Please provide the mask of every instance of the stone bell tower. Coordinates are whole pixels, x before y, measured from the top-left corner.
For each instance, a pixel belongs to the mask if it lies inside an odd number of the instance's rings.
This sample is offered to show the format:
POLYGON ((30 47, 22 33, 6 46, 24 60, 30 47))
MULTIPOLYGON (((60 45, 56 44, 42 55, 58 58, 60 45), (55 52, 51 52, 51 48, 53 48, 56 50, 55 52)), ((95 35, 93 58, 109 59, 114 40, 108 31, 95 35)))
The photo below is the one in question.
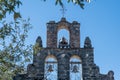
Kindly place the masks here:
POLYGON ((80 47, 80 23, 76 22, 78 21, 68 22, 65 18, 61 18, 60 22, 50 21, 47 23, 47 46, 45 49, 42 45, 42 38, 39 36, 36 40, 35 46, 34 48, 33 63, 28 65, 26 74, 19 74, 13 78, 15 79, 13 80, 114 80, 114 73, 113 71, 109 71, 108 74, 101 74, 99 68, 94 62, 94 49, 93 49, 91 41, 89 37, 86 37, 84 43, 84 47, 80 47), (69 34, 69 44, 68 41, 64 36, 61 40, 56 39, 58 38, 57 36, 58 32, 60 29, 64 29, 68 30, 69 34))
POLYGON ((57 44, 57 34, 60 29, 65 29, 69 31, 70 37, 70 42, 69 47, 72 48, 80 48, 80 23, 76 22, 78 21, 73 21, 73 23, 69 23, 68 20, 67 22, 65 18, 62 18, 61 21, 57 22, 56 24, 55 21, 51 21, 48 23, 47 24, 47 47, 52 48, 57 48, 58 47, 57 44))

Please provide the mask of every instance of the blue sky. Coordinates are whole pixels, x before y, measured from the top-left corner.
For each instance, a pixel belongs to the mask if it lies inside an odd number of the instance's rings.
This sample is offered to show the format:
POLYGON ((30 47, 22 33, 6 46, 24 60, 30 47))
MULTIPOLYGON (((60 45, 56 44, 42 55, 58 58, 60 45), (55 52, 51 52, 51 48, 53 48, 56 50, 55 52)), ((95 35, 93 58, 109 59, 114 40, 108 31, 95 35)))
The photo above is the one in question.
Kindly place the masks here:
MULTIPOLYGON (((85 8, 83 11, 79 6, 74 5, 71 3, 67 4, 66 2, 65 5, 65 6, 67 10, 65 14, 66 19, 70 22, 74 21, 78 21, 81 25, 80 29, 81 41, 81 46, 82 48, 84 44, 84 40, 86 36, 89 36, 92 42, 92 44, 94 48, 94 56, 95 62, 100 68, 100 72, 104 74, 107 74, 109 70, 113 70, 115 73, 115 80, 120 80, 120 38, 120 0, 92 0, 90 4, 86 3, 85 8)), ((48 0, 45 2, 44 2, 41 0, 22 0, 23 4, 20 8, 19 10, 24 18, 26 18, 30 17, 33 28, 30 30, 28 40, 27 38, 27 43, 32 44, 34 44, 37 37, 38 36, 40 35, 42 38, 44 47, 46 47, 46 23, 50 21, 50 20, 54 20, 57 22, 61 19, 62 15, 60 10, 61 8, 59 5, 55 6, 55 0, 48 0)), ((63 35, 67 35, 63 32, 61 32, 65 34, 61 34, 63 35)))

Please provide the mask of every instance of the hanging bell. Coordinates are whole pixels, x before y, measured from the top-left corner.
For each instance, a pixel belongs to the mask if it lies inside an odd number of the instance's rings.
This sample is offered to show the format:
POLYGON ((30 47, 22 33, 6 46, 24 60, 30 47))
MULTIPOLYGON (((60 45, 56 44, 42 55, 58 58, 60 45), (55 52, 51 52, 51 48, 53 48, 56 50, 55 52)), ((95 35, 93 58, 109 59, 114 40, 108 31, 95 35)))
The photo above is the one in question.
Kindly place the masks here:
POLYGON ((49 65, 48 70, 48 72, 52 72, 53 71, 52 66, 53 65, 49 65))
POLYGON ((78 71, 78 67, 75 65, 74 64, 72 72, 77 73, 78 71))

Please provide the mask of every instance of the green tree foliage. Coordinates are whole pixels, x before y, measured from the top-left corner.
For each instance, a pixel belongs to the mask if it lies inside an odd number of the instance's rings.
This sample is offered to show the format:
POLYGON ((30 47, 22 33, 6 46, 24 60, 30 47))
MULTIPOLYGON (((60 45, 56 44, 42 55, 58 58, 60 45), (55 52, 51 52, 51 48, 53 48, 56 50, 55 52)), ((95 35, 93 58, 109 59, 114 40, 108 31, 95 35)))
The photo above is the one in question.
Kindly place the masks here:
MULTIPOLYGON (((90 2, 90 0, 66 0, 68 3, 72 2, 72 3, 80 6, 80 8, 84 9, 84 6, 85 2, 90 2)), ((64 0, 56 0, 55 3, 57 6, 58 4, 63 7, 64 6, 63 2, 64 0)), ((43 0, 46 1, 48 0, 43 0)))
POLYGON ((33 47, 33 52, 35 56, 37 53, 39 53, 40 50, 42 50, 42 47, 39 46, 39 42, 38 44, 37 41, 33 47))
POLYGON ((31 27, 30 22, 29 24, 29 20, 30 19, 26 20, 19 19, 14 22, 7 23, 4 21, 0 24, 2 24, 2 27, 0 29, 0 80, 10 80, 11 76, 13 76, 13 75, 18 73, 19 72, 24 72, 25 64, 25 63, 30 61, 32 56, 31 57, 32 53, 32 46, 30 45, 25 45, 25 41, 28 35, 29 34, 27 34, 29 30, 31 27))
POLYGON ((16 8, 20 8, 18 7, 22 4, 20 0, 0 0, 0 20, 1 20, 6 17, 6 14, 9 13, 9 14, 13 13, 14 14, 14 18, 16 18, 20 17, 20 16, 19 12, 16 12, 16 8))
MULTIPOLYGON (((16 8, 20 8, 18 7, 23 4, 22 3, 20 0, 0 0, 0 20, 2 20, 5 16, 6 18, 6 14, 9 13, 9 14, 13 13, 14 15, 13 14, 14 18, 14 19, 20 17, 21 17, 20 13, 16 11, 16 8)), ((74 4, 79 5, 83 10, 84 8, 85 1, 86 2, 90 2, 90 0, 65 0, 69 3, 72 2, 74 4)), ((61 0, 55 0, 55 4, 58 5, 58 4, 62 6, 63 8, 63 1, 61 0)), ((46 1, 48 0, 44 0, 42 1, 46 1)))
POLYGON ((17 7, 18 9, 21 4, 22 4, 20 0, 0 0, 0 80, 12 80, 12 76, 13 76, 18 73, 24 73, 25 67, 26 66, 25 64, 26 62, 30 62, 32 55, 32 46, 30 45, 25 44, 25 41, 28 36, 28 32, 31 28, 31 24, 29 22, 30 19, 25 19, 27 20, 21 18, 20 12, 17 12, 17 7), (8 21, 8 17, 11 16, 11 21, 8 21))

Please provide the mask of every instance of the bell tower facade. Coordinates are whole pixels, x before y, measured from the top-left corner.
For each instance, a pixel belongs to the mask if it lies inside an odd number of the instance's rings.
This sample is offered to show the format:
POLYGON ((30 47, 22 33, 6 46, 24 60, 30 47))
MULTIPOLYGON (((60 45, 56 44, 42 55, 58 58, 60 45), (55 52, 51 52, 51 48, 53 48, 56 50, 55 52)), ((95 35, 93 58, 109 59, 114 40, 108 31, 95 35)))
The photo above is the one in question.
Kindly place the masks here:
POLYGON ((99 68, 94 62, 94 49, 93 49, 91 41, 89 37, 86 37, 84 42, 84 46, 82 47, 80 47, 80 23, 76 22, 78 21, 73 21, 72 23, 68 22, 65 18, 62 18, 59 22, 51 21, 50 20, 47 24, 47 46, 45 49, 42 45, 42 38, 39 36, 36 40, 33 56, 33 63, 28 65, 26 74, 20 74, 14 77, 14 80, 114 80, 114 73, 113 71, 109 71, 108 74, 101 74, 99 68), (58 40, 58 36, 57 35, 59 30, 62 30, 60 29, 64 29, 68 30, 69 34, 69 40, 67 40, 64 36, 62 39, 58 40))
POLYGON ((78 21, 73 21, 73 23, 69 23, 68 20, 67 22, 65 18, 62 18, 61 21, 60 21, 56 23, 54 22, 56 21, 51 21, 48 23, 47 24, 47 47, 52 48, 57 48, 58 47, 57 42, 57 34, 60 29, 65 29, 69 31, 70 36, 68 37, 70 37, 70 41, 68 42, 70 42, 69 47, 72 48, 80 48, 80 23, 76 22, 78 21))

